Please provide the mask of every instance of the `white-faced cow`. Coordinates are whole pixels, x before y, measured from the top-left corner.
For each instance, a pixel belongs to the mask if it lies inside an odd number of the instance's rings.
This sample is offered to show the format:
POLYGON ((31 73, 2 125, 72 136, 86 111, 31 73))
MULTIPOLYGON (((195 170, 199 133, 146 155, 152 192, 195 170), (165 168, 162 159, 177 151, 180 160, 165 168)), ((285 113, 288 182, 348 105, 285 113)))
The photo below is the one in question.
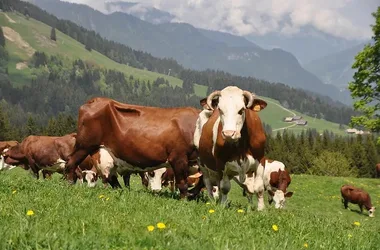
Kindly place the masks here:
POLYGON ((291 178, 288 172, 285 168, 285 166, 282 162, 271 160, 263 157, 261 163, 264 167, 264 184, 265 188, 268 192, 268 199, 270 205, 274 200, 275 208, 285 208, 286 197, 291 197, 293 194, 293 192, 287 192, 287 189, 291 182, 291 178))
POLYGON ((0 144, 0 154, 1 152, 0 159, 0 171, 3 170, 9 170, 15 167, 17 166, 10 165, 6 163, 5 163, 3 155, 6 151, 8 151, 10 147, 17 145, 19 143, 16 141, 1 141, 0 144))
MULTIPOLYGON (((124 104, 108 98, 99 98, 92 99, 80 107, 78 121, 77 138, 75 148, 67 164, 67 177, 70 182, 75 182, 75 168, 87 155, 92 154, 102 146, 111 154, 112 158, 117 166, 132 171, 147 172, 171 165, 174 171, 177 185, 183 199, 188 193, 186 179, 188 175, 188 165, 190 161, 196 161, 196 152, 193 142, 195 124, 200 110, 188 107, 182 108, 161 108, 124 104)), ((111 185, 115 186, 114 180, 108 180, 111 185)))
POLYGON ((370 195, 365 191, 361 189, 351 185, 343 185, 341 188, 342 201, 346 210, 348 207, 348 202, 358 205, 362 214, 363 211, 363 206, 368 210, 369 216, 370 217, 374 217, 375 207, 372 205, 370 195))
POLYGON ((216 91, 210 94, 207 98, 207 104, 209 108, 214 110, 211 116, 203 125, 199 142, 199 163, 203 175, 203 179, 210 196, 212 196, 212 185, 218 186, 221 193, 221 197, 220 201, 224 206, 227 200, 227 196, 231 187, 230 180, 233 179, 239 183, 248 193, 248 199, 252 202, 252 195, 256 193, 259 201, 258 206, 258 210, 262 210, 264 207, 263 195, 264 189, 263 181, 264 167, 259 163, 264 156, 264 150, 266 138, 262 124, 257 112, 265 108, 267 104, 263 100, 256 98, 254 94, 240 89, 234 86, 229 86, 220 91, 216 91), (217 102, 213 103, 214 98, 217 102))

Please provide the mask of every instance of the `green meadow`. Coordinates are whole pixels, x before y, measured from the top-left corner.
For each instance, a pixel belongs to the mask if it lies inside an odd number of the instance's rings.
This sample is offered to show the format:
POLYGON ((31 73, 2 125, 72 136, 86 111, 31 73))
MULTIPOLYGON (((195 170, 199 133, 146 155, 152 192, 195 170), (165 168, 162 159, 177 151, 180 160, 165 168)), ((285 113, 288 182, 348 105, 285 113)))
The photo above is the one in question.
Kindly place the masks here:
POLYGON ((0 173, 0 249, 251 249, 378 249, 380 242, 380 215, 375 212, 375 218, 369 218, 367 212, 360 215, 358 205, 349 204, 350 210, 344 210, 340 195, 340 187, 347 182, 363 188, 370 193, 374 205, 379 207, 380 195, 380 179, 337 178, 300 175, 293 175, 289 190, 294 192, 293 196, 287 200, 287 208, 281 211, 269 206, 265 198, 266 209, 261 212, 249 209, 248 203, 240 188, 234 185, 229 196, 230 204, 229 208, 223 208, 213 202, 208 201, 205 195, 198 201, 183 201, 173 198, 168 190, 164 190, 158 195, 154 195, 143 188, 139 178, 132 177, 131 189, 113 190, 109 187, 105 188, 99 183, 94 189, 78 184, 71 186, 61 179, 59 174, 55 174, 52 180, 37 180, 32 178, 28 172, 22 169, 16 169, 0 173))

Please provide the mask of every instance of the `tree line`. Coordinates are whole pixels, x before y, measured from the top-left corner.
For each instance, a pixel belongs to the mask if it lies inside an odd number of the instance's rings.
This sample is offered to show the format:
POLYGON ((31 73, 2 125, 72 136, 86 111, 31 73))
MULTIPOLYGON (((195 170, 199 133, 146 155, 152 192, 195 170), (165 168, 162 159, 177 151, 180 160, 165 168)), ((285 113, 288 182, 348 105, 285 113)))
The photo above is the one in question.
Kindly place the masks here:
POLYGON ((125 45, 104 39, 98 34, 83 28, 72 22, 64 20, 60 20, 54 16, 29 3, 18 0, 4 0, 2 8, 5 10, 15 10, 21 13, 27 12, 28 16, 40 21, 52 27, 51 39, 56 39, 55 28, 84 44, 87 50, 94 49, 115 61, 135 67, 166 74, 170 71, 172 75, 178 77, 184 81, 184 88, 189 94, 193 93, 193 87, 194 83, 205 85, 209 87, 209 92, 217 89, 221 89, 225 86, 230 85, 235 85, 241 88, 253 91, 260 95, 266 96, 278 100, 284 106, 311 116, 342 124, 348 124, 350 120, 351 116, 359 114, 348 107, 327 97, 299 89, 297 89, 278 83, 271 83, 251 77, 242 77, 229 74, 222 71, 209 70, 201 71, 189 70, 185 69, 173 59, 161 59, 154 57, 148 53, 135 50, 125 45))

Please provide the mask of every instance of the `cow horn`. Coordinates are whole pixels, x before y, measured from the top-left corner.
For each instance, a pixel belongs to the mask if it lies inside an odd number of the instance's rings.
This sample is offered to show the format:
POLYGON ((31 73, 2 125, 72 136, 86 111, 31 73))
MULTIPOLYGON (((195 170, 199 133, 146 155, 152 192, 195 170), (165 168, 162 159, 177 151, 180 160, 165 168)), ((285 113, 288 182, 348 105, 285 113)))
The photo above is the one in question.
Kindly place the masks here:
POLYGON ((243 96, 244 96, 248 99, 248 103, 246 107, 249 108, 253 105, 254 98, 254 94, 253 94, 248 91, 244 90, 243 92, 243 96))
POLYGON ((220 92, 221 91, 215 91, 211 93, 207 98, 207 104, 212 111, 213 109, 212 104, 212 100, 216 97, 221 95, 220 92))

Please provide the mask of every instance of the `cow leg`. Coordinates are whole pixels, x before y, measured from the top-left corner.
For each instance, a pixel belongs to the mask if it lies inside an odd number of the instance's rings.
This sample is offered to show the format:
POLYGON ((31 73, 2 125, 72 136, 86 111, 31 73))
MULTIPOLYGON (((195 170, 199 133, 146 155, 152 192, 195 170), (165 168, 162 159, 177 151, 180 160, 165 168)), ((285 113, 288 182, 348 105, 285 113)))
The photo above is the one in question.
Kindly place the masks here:
POLYGON ((260 191, 255 194, 257 194, 258 202, 258 211, 262 211, 265 207, 264 200, 264 192, 262 191, 260 191))
MULTIPOLYGON (((221 192, 220 204, 225 207, 227 204, 227 196, 231 188, 231 183, 230 179, 227 175, 223 175, 221 182, 220 180, 219 188, 221 192)), ((211 189, 212 191, 212 186, 211 189)))
POLYGON ((273 197, 269 192, 268 190, 268 201, 269 205, 271 205, 273 201, 273 197))
POLYGON ((146 188, 148 188, 148 178, 147 180, 146 176, 144 172, 139 172, 140 177, 141 179, 142 185, 146 188))
POLYGON ((173 160, 169 160, 170 165, 171 165, 174 172, 175 179, 176 185, 180 192, 180 199, 183 199, 187 197, 188 187, 187 183, 188 169, 188 161, 186 156, 181 157, 173 158, 173 160))
POLYGON ((342 200, 344 204, 344 208, 347 209, 348 207, 348 201, 344 199, 342 200))
POLYGON ((363 213, 363 205, 359 204, 360 212, 363 213))
POLYGON ((117 178, 117 175, 111 175, 107 178, 106 178, 108 183, 110 184, 113 189, 120 188, 121 188, 121 186, 117 178))
POLYGON ((130 178, 131 174, 132 173, 128 172, 122 175, 125 187, 129 189, 130 189, 130 178))

